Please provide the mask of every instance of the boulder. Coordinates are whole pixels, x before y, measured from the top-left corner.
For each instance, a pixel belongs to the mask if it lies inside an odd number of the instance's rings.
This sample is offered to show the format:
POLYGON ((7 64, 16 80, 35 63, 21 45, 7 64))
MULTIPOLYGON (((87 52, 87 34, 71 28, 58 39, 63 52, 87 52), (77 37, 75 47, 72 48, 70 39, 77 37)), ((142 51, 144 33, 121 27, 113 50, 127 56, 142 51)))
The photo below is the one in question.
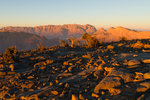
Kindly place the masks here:
POLYGON ((146 63, 150 63, 150 59, 146 59, 142 60, 142 62, 146 63))
POLYGON ((150 72, 149 72, 147 73, 146 73, 142 76, 144 76, 144 79, 150 79, 150 72))
POLYGON ((133 60, 129 60, 127 63, 129 67, 130 66, 141 64, 141 62, 135 59, 131 59, 133 60))
POLYGON ((121 78, 120 77, 112 76, 106 76, 103 80, 99 82, 99 84, 95 87, 94 91, 95 93, 99 93, 100 88, 101 89, 108 90, 111 88, 113 88, 121 85, 121 78))
POLYGON ((135 75, 131 73, 130 73, 126 70, 117 69, 119 70, 116 69, 114 69, 108 73, 108 76, 116 76, 121 77, 124 81, 125 83, 130 82, 132 82, 134 79, 135 75))

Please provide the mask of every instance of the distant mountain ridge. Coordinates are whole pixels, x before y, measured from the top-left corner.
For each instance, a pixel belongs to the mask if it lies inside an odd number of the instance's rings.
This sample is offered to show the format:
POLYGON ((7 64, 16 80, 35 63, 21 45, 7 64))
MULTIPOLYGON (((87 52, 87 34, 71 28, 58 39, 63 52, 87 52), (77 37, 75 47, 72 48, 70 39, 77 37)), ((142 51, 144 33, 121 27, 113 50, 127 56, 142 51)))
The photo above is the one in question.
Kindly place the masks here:
MULTIPOLYGON (((1 32, 3 30, 9 30, 9 32, 11 32, 16 33, 14 32, 26 33, 34 35, 39 35, 38 37, 44 39, 41 41, 51 41, 48 44, 43 42, 43 44, 46 44, 46 46, 51 46, 59 44, 59 40, 69 39, 67 38, 72 37, 76 39, 81 39, 84 33, 88 33, 95 37, 100 41, 109 42, 114 41, 118 41, 122 39, 120 38, 126 38, 127 40, 138 39, 149 39, 150 37, 150 31, 138 31, 126 28, 120 26, 113 28, 115 27, 111 27, 107 30, 106 30, 103 28, 101 28, 97 30, 96 29, 94 26, 88 24, 84 25, 72 24, 66 24, 62 25, 48 25, 44 26, 26 27, 7 27, 1 28, 1 32)), ((13 37, 9 39, 12 39, 13 41, 13 37)), ((17 38, 17 37, 18 36, 14 37, 17 38)), ((0 39, 2 38, 1 36, 0 39)), ((31 37, 33 37, 32 35, 31 37)), ((27 46, 28 48, 28 45, 27 46)))
POLYGON ((0 52, 4 52, 5 49, 12 46, 15 46, 18 47, 16 48, 20 50, 24 49, 22 50, 36 49, 38 44, 39 46, 40 44, 46 46, 53 46, 57 44, 58 44, 58 40, 54 39, 55 40, 49 40, 44 37, 39 36, 35 34, 32 34, 24 32, 9 31, 7 30, 0 30, 0 52))
POLYGON ((28 27, 5 27, 1 29, 4 30, 10 30, 20 32, 24 32, 31 33, 46 37, 48 39, 58 38, 61 39, 67 39, 69 37, 79 38, 80 37, 85 33, 94 34, 92 33, 96 32, 96 28, 93 26, 88 24, 84 25, 72 24, 66 24, 62 25, 48 25, 44 26, 28 27))
POLYGON ((149 39, 150 37, 150 32, 148 31, 139 31, 133 30, 119 26, 115 28, 113 27, 111 27, 107 30, 106 30, 103 28, 98 29, 94 34, 93 37, 94 35, 97 39, 102 40, 106 41, 104 42, 118 41, 122 38, 124 37, 125 38, 128 40, 137 39, 149 39))

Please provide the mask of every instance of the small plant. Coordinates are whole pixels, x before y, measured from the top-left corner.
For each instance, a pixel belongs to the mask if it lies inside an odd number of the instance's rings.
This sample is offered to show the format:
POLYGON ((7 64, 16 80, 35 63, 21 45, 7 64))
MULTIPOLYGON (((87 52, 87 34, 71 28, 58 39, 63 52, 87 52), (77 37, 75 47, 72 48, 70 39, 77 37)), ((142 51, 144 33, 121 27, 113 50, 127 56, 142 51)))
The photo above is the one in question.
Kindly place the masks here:
POLYGON ((97 47, 99 46, 99 42, 96 38, 91 36, 90 34, 86 33, 82 36, 82 40, 83 38, 86 42, 88 48, 97 47))
POLYGON ((77 40, 76 42, 79 47, 80 45, 80 40, 77 40))
POLYGON ((60 46, 63 47, 68 47, 68 43, 67 43, 63 40, 58 41, 60 42, 60 46))
POLYGON ((13 46, 11 47, 6 49, 4 54, 3 55, 3 59, 5 63, 14 63, 12 62, 16 61, 16 57, 18 57, 16 55, 18 51, 16 47, 17 46, 13 46))
POLYGON ((128 40, 125 36, 124 36, 120 38, 120 42, 124 42, 128 40))
POLYGON ((74 38, 70 37, 68 38, 71 43, 71 45, 70 45, 72 48, 75 47, 74 38))
POLYGON ((42 52, 43 51, 47 49, 40 43, 38 45, 37 43, 38 50, 42 52))

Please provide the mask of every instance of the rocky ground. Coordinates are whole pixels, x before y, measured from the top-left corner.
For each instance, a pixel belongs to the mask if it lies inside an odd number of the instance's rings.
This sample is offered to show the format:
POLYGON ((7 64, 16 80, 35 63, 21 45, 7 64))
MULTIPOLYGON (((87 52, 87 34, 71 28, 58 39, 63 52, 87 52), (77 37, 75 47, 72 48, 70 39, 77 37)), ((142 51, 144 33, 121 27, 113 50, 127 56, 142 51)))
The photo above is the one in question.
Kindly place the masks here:
POLYGON ((104 44, 96 48, 87 48, 79 46, 74 48, 68 47, 58 47, 48 48, 41 50, 37 49, 29 51, 21 51, 16 54, 17 58, 16 62, 10 63, 5 63, 3 59, 3 55, 1 53, 0 58, 0 99, 3 100, 7 99, 14 100, 12 99, 23 100, 83 100, 143 100, 150 100, 150 40, 133 40, 131 41, 125 41, 115 42, 104 44))

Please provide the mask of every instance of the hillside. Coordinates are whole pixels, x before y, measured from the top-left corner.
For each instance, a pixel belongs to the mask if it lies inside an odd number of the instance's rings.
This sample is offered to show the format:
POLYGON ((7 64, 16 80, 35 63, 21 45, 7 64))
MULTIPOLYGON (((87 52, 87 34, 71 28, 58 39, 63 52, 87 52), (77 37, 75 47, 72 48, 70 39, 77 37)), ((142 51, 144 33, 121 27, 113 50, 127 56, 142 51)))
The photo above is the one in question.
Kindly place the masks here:
POLYGON ((63 25, 50 25, 44 26, 28 27, 5 27, 1 29, 6 30, 11 30, 20 32, 24 32, 31 33, 46 37, 48 39, 58 38, 61 39, 68 39, 68 37, 72 37, 77 38, 81 37, 84 33, 88 33, 91 34, 95 32, 96 30, 94 26, 88 24, 84 25, 72 24, 65 24, 63 25))
POLYGON ((49 40, 43 37, 33 34, 22 32, 10 31, 4 30, 0 30, 0 52, 2 52, 7 48, 12 46, 16 46, 19 50, 23 49, 24 50, 33 49, 37 48, 37 45, 41 44, 45 46, 53 46, 57 44, 58 44, 58 40, 54 39, 53 40, 49 40))
POLYGON ((107 100, 149 100, 150 98, 150 40, 136 40, 116 42, 102 44, 98 47, 94 48, 86 48, 83 46, 78 46, 73 48, 69 47, 54 47, 42 49, 38 49, 27 51, 22 51, 18 52, 10 49, 3 55, 0 55, 0 99, 13 99, 22 100, 26 99, 45 100, 107 100), (14 62, 10 62, 6 56, 14 56, 11 58, 14 62), (9 54, 9 50, 11 50, 12 54, 9 54))
POLYGON ((102 28, 101 28, 94 33, 94 36, 98 38, 99 40, 103 40, 107 42, 115 41, 119 41, 122 37, 124 37, 129 40, 136 39, 149 39, 150 37, 150 32, 148 31, 139 31, 128 29, 120 26, 115 28, 112 27, 107 30, 105 30, 102 28))

